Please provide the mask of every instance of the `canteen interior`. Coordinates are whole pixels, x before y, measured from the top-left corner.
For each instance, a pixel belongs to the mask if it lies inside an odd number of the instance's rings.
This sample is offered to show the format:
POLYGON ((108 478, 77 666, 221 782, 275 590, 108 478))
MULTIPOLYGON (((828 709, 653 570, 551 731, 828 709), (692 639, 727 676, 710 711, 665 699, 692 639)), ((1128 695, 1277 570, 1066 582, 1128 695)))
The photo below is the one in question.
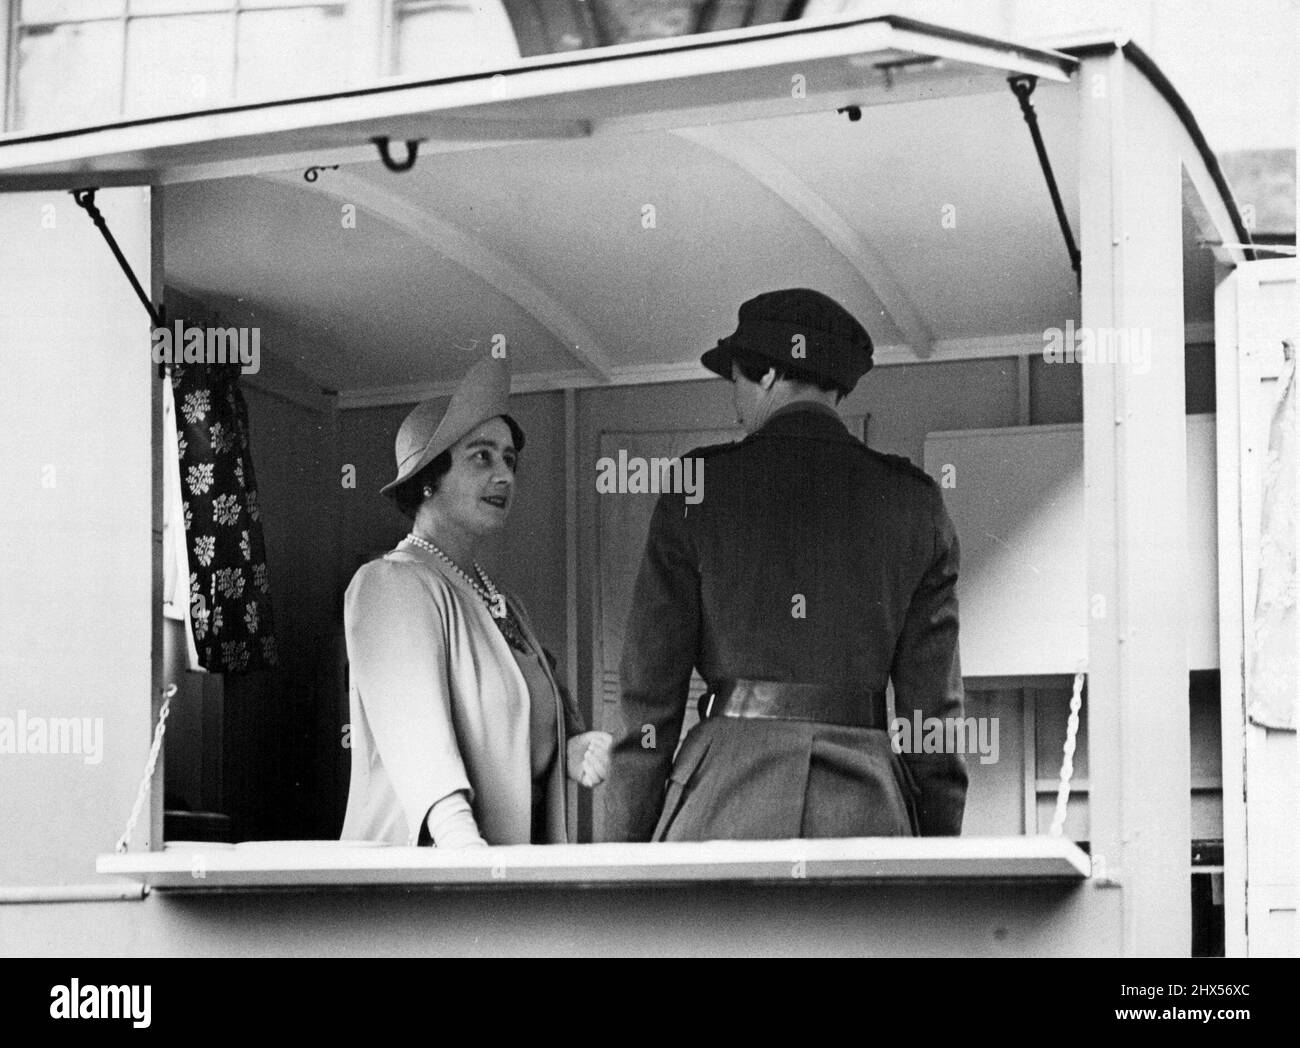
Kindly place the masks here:
MULTIPOLYGON (((218 315, 262 330, 262 369, 244 379, 283 664, 281 671, 220 679, 190 676, 172 715, 167 786, 177 811, 227 810, 236 839, 335 836, 348 789, 347 694, 340 597, 357 565, 395 545, 407 523, 377 490, 393 473, 393 436, 411 405, 428 396, 446 396, 475 356, 504 340, 515 377, 515 414, 528 435, 510 521, 483 563, 521 596, 596 725, 607 724, 617 693, 623 622, 653 495, 599 496, 595 464, 604 455, 667 455, 737 436, 728 383, 703 377, 698 355, 734 327, 738 303, 763 289, 814 286, 850 306, 872 334, 878 362, 840 409, 869 446, 957 476, 945 494, 963 540, 962 627, 969 715, 999 718, 998 760, 972 760, 965 833, 990 836, 1045 832, 1053 814, 1072 680, 1083 649, 1081 367, 1045 359, 1046 330, 1078 324, 1079 294, 1026 132, 1009 94, 872 107, 855 123, 834 112, 691 129, 440 154, 395 175, 376 162, 345 165, 307 182, 300 171, 180 184, 164 189, 164 260, 170 315, 218 315), (918 166, 907 158, 952 136, 964 152, 918 166), (773 191, 784 176, 831 205, 827 218, 798 195, 773 191)), ((1220 833, 1213 515, 1200 522, 1191 686, 1186 699, 1193 737, 1193 838, 1217 839, 1220 833)), ((1190 482, 1213 488, 1213 261, 1187 212, 1183 258, 1190 482)), ((1061 184, 1077 180, 1069 91, 1043 84, 1035 97, 1061 184)), ((1087 709, 1079 735, 1066 835, 1087 840, 1087 709)), ((599 801, 581 806, 582 837, 599 836, 599 801)))
MULTIPOLYGON (((502 340, 514 370, 513 414, 527 435, 510 522, 482 559, 491 576, 519 595, 594 727, 611 725, 626 609, 654 496, 598 494, 597 461, 610 455, 664 456, 738 437, 729 385, 701 369, 698 356, 734 328, 738 304, 765 289, 812 286, 850 307, 873 336, 877 363, 839 410, 871 448, 908 457, 940 480, 962 543, 962 652, 969 715, 998 721, 998 760, 971 759, 964 836, 1009 837, 1044 834, 1052 822, 1074 675, 1086 662, 1090 618, 1084 502, 1084 382, 1080 367, 1044 353, 1054 334, 1082 325, 1080 290, 1017 102, 999 75, 977 90, 916 94, 851 115, 828 110, 512 142, 426 154, 400 174, 372 159, 176 181, 150 190, 104 188, 99 200, 129 258, 149 258, 169 315, 259 329, 260 369, 243 377, 281 663, 275 670, 223 675, 185 672, 184 623, 164 620, 164 679, 180 681, 166 730, 164 837, 178 840, 335 839, 342 821, 349 773, 347 668, 341 596, 357 566, 393 547, 408 525, 378 489, 393 476, 393 436, 414 403, 447 396, 473 360, 502 340)), ((1212 952, 1223 834, 1214 455, 1216 290, 1222 261, 1206 242, 1206 204, 1185 177, 1180 200, 1181 243, 1152 285, 1181 297, 1187 453, 1187 691, 1155 698, 1185 709, 1191 735, 1188 858, 1199 952, 1212 952)), ((97 233, 61 193, 0 196, 6 225, 53 201, 61 220, 38 245, 42 267, 60 263, 80 279, 42 292, 70 314, 100 300, 122 345, 141 319, 97 233)), ((1041 80, 1033 99, 1071 228, 1081 232, 1079 196, 1092 160, 1081 155, 1079 85, 1041 80)), ((159 533, 160 514, 137 467, 110 478, 103 498, 120 500, 123 533, 159 533)), ((135 405, 143 394, 108 361, 75 361, 65 350, 49 379, 90 385, 135 405)), ((1065 836, 1089 841, 1089 704, 1079 726, 1065 836)), ((601 839, 600 791, 575 805, 577 840, 601 839)), ((118 788, 93 801, 114 826, 131 802, 118 788)), ((0 263, 15 284, 22 281, 26 247, 0 263)))

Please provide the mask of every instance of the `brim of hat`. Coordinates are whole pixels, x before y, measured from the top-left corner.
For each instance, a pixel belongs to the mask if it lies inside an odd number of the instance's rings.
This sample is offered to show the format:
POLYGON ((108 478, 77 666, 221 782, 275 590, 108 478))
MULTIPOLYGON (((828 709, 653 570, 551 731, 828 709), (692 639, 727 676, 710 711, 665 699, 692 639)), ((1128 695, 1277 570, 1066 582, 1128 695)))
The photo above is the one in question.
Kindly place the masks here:
POLYGON ((396 477, 380 489, 380 494, 389 495, 396 488, 430 463, 440 451, 427 451, 405 469, 399 472, 396 477))
POLYGON ((517 451, 523 450, 524 441, 524 430, 508 413, 490 416, 473 424, 463 432, 449 439, 438 440, 437 445, 431 445, 417 458, 400 471, 396 477, 380 489, 380 494, 388 495, 396 488, 422 470, 440 454, 448 449, 488 419, 500 417, 505 420, 512 433, 512 437, 515 441, 517 451))
POLYGON ((703 366, 710 371, 729 381, 732 379, 732 369, 733 355, 730 347, 724 340, 705 352, 700 359, 703 366))

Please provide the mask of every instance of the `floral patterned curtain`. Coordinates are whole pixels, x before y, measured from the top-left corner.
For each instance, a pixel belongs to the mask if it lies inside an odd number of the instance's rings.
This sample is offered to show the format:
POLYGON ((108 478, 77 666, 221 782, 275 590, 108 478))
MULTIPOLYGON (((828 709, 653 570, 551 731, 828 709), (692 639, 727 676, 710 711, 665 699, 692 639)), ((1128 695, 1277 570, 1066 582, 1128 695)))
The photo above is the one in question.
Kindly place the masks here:
POLYGON ((201 665, 210 672, 247 672, 277 664, 267 564, 249 441, 247 409, 239 387, 240 364, 228 364, 172 364, 171 376, 177 411, 177 435, 189 569, 192 630, 201 665))

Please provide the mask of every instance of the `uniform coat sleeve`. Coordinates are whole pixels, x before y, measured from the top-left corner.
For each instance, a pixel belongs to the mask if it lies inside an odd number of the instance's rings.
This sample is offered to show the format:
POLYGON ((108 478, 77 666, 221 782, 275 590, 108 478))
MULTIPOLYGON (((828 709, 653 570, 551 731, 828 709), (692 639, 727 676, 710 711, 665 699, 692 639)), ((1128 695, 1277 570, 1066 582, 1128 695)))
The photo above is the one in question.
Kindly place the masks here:
POLYGON ((446 629, 436 599, 425 579, 405 564, 377 561, 362 568, 345 598, 345 627, 351 674, 361 697, 361 707, 378 753, 413 836, 419 832, 432 804, 461 789, 473 800, 473 792, 456 738, 453 718, 446 629))
MULTIPOLYGON (((958 612, 956 592, 960 545, 937 488, 932 489, 935 506, 933 518, 933 544, 929 565, 911 597, 892 661, 891 677, 894 684, 896 715, 911 722, 916 710, 924 718, 957 718, 962 717, 963 693, 958 644, 958 612)), ((967 783, 964 761, 960 753, 902 753, 902 760, 919 791, 918 806, 920 833, 924 836, 958 835, 961 830, 967 783)))
POLYGON ((656 504, 634 590, 625 633, 621 664, 620 724, 616 726, 609 781, 606 787, 605 839, 612 841, 650 841, 659 816, 666 782, 681 731, 692 671, 697 657, 700 616, 700 583, 698 563, 685 520, 685 504, 681 494, 664 494, 656 504))

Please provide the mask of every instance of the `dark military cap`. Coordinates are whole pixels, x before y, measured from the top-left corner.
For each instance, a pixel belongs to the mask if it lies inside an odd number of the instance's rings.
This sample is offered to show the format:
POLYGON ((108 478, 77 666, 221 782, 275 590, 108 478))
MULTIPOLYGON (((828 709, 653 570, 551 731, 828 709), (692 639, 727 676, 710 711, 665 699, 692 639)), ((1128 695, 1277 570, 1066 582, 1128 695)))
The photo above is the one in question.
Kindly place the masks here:
POLYGON ((869 334, 857 320, 837 302, 820 292, 801 288, 765 292, 740 305, 738 329, 702 355, 701 362, 707 368, 730 381, 733 353, 744 352, 831 383, 846 393, 851 391, 860 377, 872 368, 873 346, 869 334))

